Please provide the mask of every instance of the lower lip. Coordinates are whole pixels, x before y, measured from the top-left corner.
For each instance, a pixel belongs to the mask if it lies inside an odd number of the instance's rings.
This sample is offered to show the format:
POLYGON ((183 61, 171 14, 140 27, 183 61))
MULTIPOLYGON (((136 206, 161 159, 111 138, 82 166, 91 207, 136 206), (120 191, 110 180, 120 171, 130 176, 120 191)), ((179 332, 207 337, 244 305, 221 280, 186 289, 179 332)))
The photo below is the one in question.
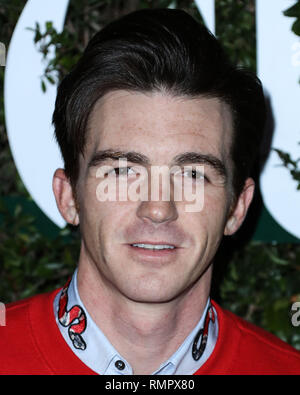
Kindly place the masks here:
POLYGON ((170 258, 174 257, 177 253, 179 248, 169 249, 156 249, 158 250, 153 249, 149 249, 137 247, 131 245, 127 245, 133 253, 138 255, 138 256, 146 258, 148 257, 153 259, 158 258, 170 258))

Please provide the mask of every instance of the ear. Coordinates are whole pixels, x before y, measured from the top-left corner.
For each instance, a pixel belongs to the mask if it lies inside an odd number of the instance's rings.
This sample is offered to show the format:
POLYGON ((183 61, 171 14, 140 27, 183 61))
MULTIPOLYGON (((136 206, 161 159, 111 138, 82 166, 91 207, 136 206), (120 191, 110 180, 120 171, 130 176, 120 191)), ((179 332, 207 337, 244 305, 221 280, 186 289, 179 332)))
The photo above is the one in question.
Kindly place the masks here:
POLYGON ((242 224, 246 216, 249 207, 253 198, 255 187, 255 183, 252 178, 248 178, 245 182, 243 190, 239 196, 237 201, 234 207, 231 211, 231 213, 227 221, 224 232, 224 235, 231 235, 235 233, 239 228, 242 224))
POLYGON ((63 218, 70 224, 75 225, 75 226, 79 224, 79 217, 75 199, 74 200, 73 190, 69 180, 65 173, 64 169, 57 169, 54 174, 52 186, 56 201, 57 206, 63 218))

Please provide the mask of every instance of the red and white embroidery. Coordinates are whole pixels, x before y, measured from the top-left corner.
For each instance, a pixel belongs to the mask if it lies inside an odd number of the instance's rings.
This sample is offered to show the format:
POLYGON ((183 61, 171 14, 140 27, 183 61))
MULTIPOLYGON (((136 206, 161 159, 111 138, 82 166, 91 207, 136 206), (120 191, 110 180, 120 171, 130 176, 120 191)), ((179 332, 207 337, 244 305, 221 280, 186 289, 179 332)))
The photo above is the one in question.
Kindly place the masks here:
POLYGON ((71 280, 69 280, 62 290, 62 292, 59 300, 58 317, 59 323, 65 327, 69 327, 68 332, 70 338, 75 348, 77 349, 86 350, 86 344, 81 335, 85 331, 86 327, 86 315, 82 307, 78 305, 73 306, 71 309, 67 310, 68 296, 68 291, 69 285, 71 280))
POLYGON ((197 361, 200 359, 204 352, 207 344, 208 336, 209 324, 210 322, 215 323, 215 315, 213 309, 214 308, 210 305, 207 311, 205 318, 204 327, 199 330, 195 338, 193 343, 192 354, 194 360, 197 361), (201 339, 199 347, 198 345, 198 341, 199 343, 200 336, 202 336, 201 339))

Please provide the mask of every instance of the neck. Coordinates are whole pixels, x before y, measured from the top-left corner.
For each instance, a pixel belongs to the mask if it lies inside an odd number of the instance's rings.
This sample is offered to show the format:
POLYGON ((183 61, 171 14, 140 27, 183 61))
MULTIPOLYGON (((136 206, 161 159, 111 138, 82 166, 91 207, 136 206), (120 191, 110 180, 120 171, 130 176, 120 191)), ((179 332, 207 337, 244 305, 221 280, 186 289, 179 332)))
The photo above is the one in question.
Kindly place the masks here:
POLYGON ((90 315, 96 324, 102 331, 111 343, 133 368, 134 374, 150 374, 154 371, 175 352, 198 322, 204 310, 209 296, 212 266, 208 268, 198 281, 190 288, 171 301, 162 303, 142 303, 131 300, 114 289, 112 285, 105 280, 94 265, 85 261, 80 261, 78 271, 78 290, 81 298, 90 315))

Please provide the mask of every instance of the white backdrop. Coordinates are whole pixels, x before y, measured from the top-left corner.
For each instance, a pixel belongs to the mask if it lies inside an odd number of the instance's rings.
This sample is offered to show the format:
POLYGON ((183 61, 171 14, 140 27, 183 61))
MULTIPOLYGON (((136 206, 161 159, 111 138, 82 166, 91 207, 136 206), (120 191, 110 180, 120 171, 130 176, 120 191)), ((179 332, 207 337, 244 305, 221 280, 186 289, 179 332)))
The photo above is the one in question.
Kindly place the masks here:
MULTIPOLYGON (((53 136, 51 121, 57 89, 53 86, 48 86, 46 94, 42 92, 40 85, 40 76, 44 73, 40 55, 34 45, 33 33, 26 28, 34 26, 37 21, 43 27, 46 21, 52 21, 57 31, 62 31, 69 0, 28 0, 15 29, 9 48, 6 62, 4 96, 5 100, 5 114, 7 130, 12 153, 19 173, 26 187, 38 206, 58 227, 63 227, 65 223, 58 211, 52 191, 52 177, 55 169, 62 166, 62 160, 53 136)), ((258 74, 264 84, 266 93, 270 96, 275 124, 274 137, 272 146, 287 151, 295 158, 299 157, 300 126, 299 117, 300 89, 298 81, 300 77, 300 42, 298 37, 291 32, 292 18, 285 17, 282 12, 295 3, 293 0, 279 0, 273 1, 257 0, 257 46, 258 74)), ((261 188, 265 205, 276 221, 284 228, 296 237, 300 238, 300 192, 296 190, 296 184, 286 169, 280 166, 281 162, 276 154, 272 153, 266 165, 261 180, 261 188)), ((214 0, 194 0, 211 32, 215 32, 214 0)))

